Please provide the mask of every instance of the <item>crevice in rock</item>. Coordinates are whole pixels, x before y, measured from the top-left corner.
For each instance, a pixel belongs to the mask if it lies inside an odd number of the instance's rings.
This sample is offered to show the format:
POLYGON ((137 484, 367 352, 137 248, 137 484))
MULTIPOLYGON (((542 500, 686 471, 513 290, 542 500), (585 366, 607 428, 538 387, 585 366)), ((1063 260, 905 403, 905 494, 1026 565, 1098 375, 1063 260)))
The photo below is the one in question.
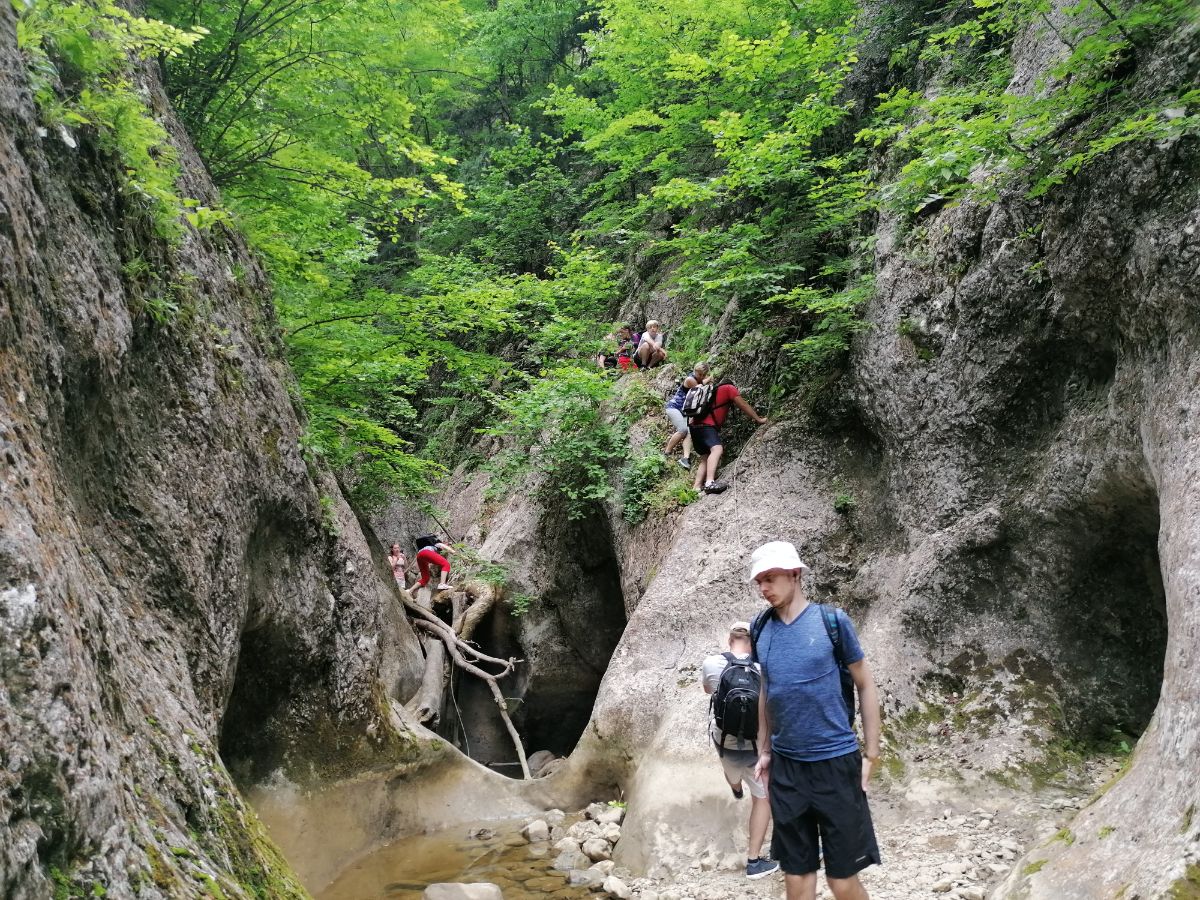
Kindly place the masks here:
MULTIPOLYGON (((474 635, 484 652, 500 657, 515 656, 523 660, 511 681, 501 684, 528 754, 545 749, 557 756, 569 755, 584 730, 609 661, 626 625, 625 604, 612 534, 604 516, 598 512, 584 520, 547 526, 561 552, 554 556, 554 569, 545 573, 545 584, 527 613, 515 618, 506 605, 487 614, 474 635)), ((454 705, 445 714, 443 732, 473 758, 505 774, 520 776, 513 749, 485 684, 455 675, 454 705)))

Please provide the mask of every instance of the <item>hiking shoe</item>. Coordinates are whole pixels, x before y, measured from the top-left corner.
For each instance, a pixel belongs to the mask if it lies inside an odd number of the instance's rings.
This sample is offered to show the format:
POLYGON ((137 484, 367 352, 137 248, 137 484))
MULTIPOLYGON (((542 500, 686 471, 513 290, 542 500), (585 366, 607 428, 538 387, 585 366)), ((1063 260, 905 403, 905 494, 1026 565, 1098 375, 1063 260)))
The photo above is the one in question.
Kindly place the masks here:
POLYGON ((743 789, 741 785, 733 786, 735 785, 730 785, 733 796, 738 800, 743 799, 744 795, 743 789))
POLYGON ((777 861, 761 857, 748 860, 746 867, 746 877, 749 879, 756 879, 764 877, 779 870, 780 865, 777 861))
POLYGON ((682 467, 685 470, 690 470, 691 463, 690 459, 686 458, 681 458, 677 460, 678 465, 682 467))
POLYGON ((718 494, 723 492, 728 488, 728 484, 722 481, 714 481, 706 484, 703 489, 705 493, 712 494, 718 494))
POLYGON ((450 590, 452 586, 444 583, 437 585, 436 590, 441 591, 450 590))

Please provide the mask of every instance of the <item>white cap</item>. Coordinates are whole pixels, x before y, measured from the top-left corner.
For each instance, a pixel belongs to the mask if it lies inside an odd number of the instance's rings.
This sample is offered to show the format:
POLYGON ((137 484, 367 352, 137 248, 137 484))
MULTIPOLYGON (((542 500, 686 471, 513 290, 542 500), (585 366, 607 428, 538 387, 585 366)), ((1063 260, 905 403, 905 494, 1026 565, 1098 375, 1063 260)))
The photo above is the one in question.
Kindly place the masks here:
POLYGON ((745 632, 749 635, 750 629, 750 623, 745 621, 736 621, 731 624, 729 628, 730 635, 736 632, 745 632))
POLYGON ((751 557, 748 581, 753 581, 759 574, 773 569, 794 570, 808 570, 809 568, 800 558, 794 545, 785 541, 771 541, 754 550, 751 557))

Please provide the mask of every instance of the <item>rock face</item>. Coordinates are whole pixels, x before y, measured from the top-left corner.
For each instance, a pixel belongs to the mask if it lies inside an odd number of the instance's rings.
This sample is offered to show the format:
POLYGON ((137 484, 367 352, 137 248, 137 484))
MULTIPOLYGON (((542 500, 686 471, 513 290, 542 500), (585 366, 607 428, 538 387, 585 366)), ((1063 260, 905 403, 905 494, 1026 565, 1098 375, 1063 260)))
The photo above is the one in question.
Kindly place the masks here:
MULTIPOLYGON (((40 129, 15 37, 13 10, 5 5, 0 19, 0 773, 0 895, 18 900, 67 891, 73 896, 185 896, 209 883, 212 894, 290 897, 301 894, 226 771, 251 780, 279 771, 294 780, 349 771, 412 749, 385 717, 387 694, 407 694, 419 678, 419 647, 383 585, 380 563, 332 479, 307 466, 298 446, 301 434, 264 279, 238 239, 220 225, 169 249, 119 188, 117 164, 81 133, 76 150, 40 129), (180 311, 159 323, 147 311, 147 298, 169 291, 180 311)), ((180 142, 186 193, 211 200, 212 192, 187 144, 180 142)), ((145 84, 159 109, 166 107, 153 80, 145 84)))
MULTIPOLYGON (((1195 636, 1200 628, 1200 233, 1200 153, 1194 140, 1114 151, 1048 198, 1032 201, 1018 191, 986 206, 964 203, 913 223, 880 222, 876 247, 877 288, 843 382, 809 407, 773 410, 774 425, 750 435, 725 471, 731 490, 702 498, 673 521, 626 529, 610 509, 610 528, 632 612, 602 683, 588 728, 567 767, 548 781, 614 778, 630 806, 616 861, 634 871, 670 871, 702 855, 736 850, 744 837, 704 732, 704 700, 696 671, 704 655, 718 650, 726 622, 750 617, 761 604, 744 585, 744 562, 754 545, 776 537, 796 541, 813 570, 808 596, 845 605, 857 622, 885 700, 891 755, 911 761, 931 747, 944 751, 956 775, 1034 780, 1063 773, 1063 742, 1137 742, 1129 769, 1077 816, 1070 835, 1016 861, 1000 896, 1047 898, 1162 896, 1178 885, 1200 882, 1200 788, 1194 778, 1200 677, 1195 636), (629 581, 649 552, 660 555, 653 579, 635 589, 629 581)), ((1151 65, 1196 70, 1194 47, 1170 49, 1151 65)), ((760 372, 750 369, 737 380, 752 387, 760 372)), ((1020 66, 1045 65, 1033 52, 1020 66)))

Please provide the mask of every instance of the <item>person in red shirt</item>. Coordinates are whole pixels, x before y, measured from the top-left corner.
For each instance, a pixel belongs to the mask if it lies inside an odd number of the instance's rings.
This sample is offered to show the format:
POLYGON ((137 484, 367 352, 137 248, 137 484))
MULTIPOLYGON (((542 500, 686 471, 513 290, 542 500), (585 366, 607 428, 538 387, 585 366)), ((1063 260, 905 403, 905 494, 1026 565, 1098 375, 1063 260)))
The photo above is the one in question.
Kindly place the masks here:
POLYGON ((694 417, 689 423, 689 431, 695 452, 702 457, 697 469, 693 486, 698 492, 703 488, 704 493, 722 493, 729 485, 716 479, 717 471, 723 448, 719 431, 726 419, 731 405, 735 405, 760 425, 766 424, 767 419, 759 414, 740 394, 738 388, 730 382, 724 380, 716 389, 711 410, 704 416, 694 417))

